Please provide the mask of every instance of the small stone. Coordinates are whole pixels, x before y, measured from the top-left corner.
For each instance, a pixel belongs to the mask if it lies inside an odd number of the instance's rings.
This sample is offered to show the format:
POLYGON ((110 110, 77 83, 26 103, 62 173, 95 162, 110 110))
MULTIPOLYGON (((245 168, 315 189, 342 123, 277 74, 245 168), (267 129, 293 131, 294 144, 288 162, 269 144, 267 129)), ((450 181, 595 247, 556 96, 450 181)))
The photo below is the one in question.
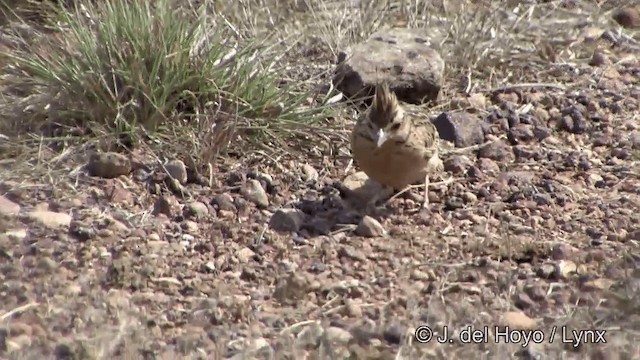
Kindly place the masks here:
POLYGON ((458 197, 454 196, 450 196, 452 197, 447 197, 445 201, 445 209, 448 211, 464 208, 464 203, 462 199, 458 197))
POLYGON ((544 279, 549 279, 553 277, 556 273, 556 269, 554 265, 550 264, 544 264, 538 268, 537 273, 538 276, 544 279))
POLYGON ((226 210, 220 210, 219 209, 218 214, 221 218, 230 219, 234 218, 235 214, 235 212, 226 210))
POLYGON ((383 331, 383 337, 388 343, 393 344, 400 344, 407 330, 401 325, 395 322, 393 322, 386 327, 383 331))
POLYGON ((248 358, 263 359, 270 359, 274 358, 274 351, 267 340, 261 337, 257 338, 252 338, 248 340, 242 351, 230 358, 230 360, 243 360, 248 358))
POLYGON ((501 92, 496 95, 497 101, 500 103, 507 103, 515 104, 519 102, 519 97, 517 93, 513 92, 501 92))
POLYGON ((232 195, 228 193, 221 193, 216 196, 212 202, 212 204, 213 204, 217 205, 219 210, 222 211, 226 211, 234 212, 238 211, 234 203, 234 199, 232 195))
POLYGON ((162 277, 155 279, 156 282, 165 286, 182 286, 182 282, 178 279, 175 277, 162 277))
POLYGON ((615 282, 613 280, 602 278, 596 278, 598 279, 589 280, 585 282, 581 286, 583 290, 588 291, 608 290, 615 282))
POLYGON ((319 175, 316 169, 312 166, 308 164, 303 164, 301 169, 303 174, 302 178, 303 180, 308 182, 312 181, 316 181, 319 177, 319 175))
POLYGON ((540 157, 540 150, 538 147, 534 147, 523 145, 517 145, 513 147, 513 151, 516 159, 521 160, 526 160, 535 159, 540 157))
POLYGON ((501 140, 497 140, 492 142, 481 148, 478 152, 478 158, 486 158, 497 161, 502 161, 507 159, 512 152, 509 146, 501 140))
POLYGON ((186 166, 183 161, 175 159, 177 160, 172 160, 166 163, 164 167, 166 171, 170 177, 176 180, 182 185, 186 184, 188 177, 186 166))
POLYGON ((216 272, 216 268, 214 262, 210 261, 209 261, 203 265, 202 266, 202 271, 206 273, 214 273, 216 272))
POLYGON ((542 284, 540 284, 536 282, 537 283, 529 283, 525 285, 523 290, 528 296, 531 300, 536 301, 543 301, 546 297, 546 291, 542 284))
POLYGON ((162 196, 155 201, 152 213, 154 215, 163 214, 170 218, 174 217, 178 211, 180 205, 177 200, 172 196, 162 196))
POLYGON ((501 322, 504 326, 508 326, 512 330, 532 330, 536 329, 537 325, 537 321, 531 318, 525 314, 521 312, 517 311, 510 311, 503 314, 501 318, 501 322))
POLYGON ((594 51, 590 60, 588 64, 591 66, 598 67, 612 63, 611 62, 611 60, 601 51, 595 50, 597 51, 594 51))
POLYGON ((447 158, 444 162, 444 170, 448 172, 455 174, 462 174, 466 172, 473 164, 471 160, 467 156, 461 155, 454 155, 447 158))
POLYGON ((90 175, 105 178, 115 178, 120 176, 129 174, 132 170, 131 166, 131 162, 129 158, 122 154, 111 152, 96 152, 91 155, 87 165, 87 169, 90 175))
POLYGON ((345 305, 346 315, 355 318, 362 318, 363 312, 362 308, 359 303, 358 303, 352 299, 348 298, 344 299, 345 305))
POLYGON ((514 145, 519 144, 526 143, 530 142, 536 138, 533 129, 534 128, 530 125, 523 124, 519 124, 510 128, 507 135, 509 142, 514 145))
POLYGON ((482 129, 482 120, 477 116, 473 114, 462 112, 457 112, 453 113, 441 113, 433 122, 439 134, 440 138, 454 143, 457 148, 466 147, 482 143, 484 140, 484 133, 482 129))
POLYGON ((17 204, 3 196, 4 195, 0 195, 0 215, 7 216, 7 217, 14 216, 19 214, 21 208, 19 204, 17 204))
POLYGON ((244 247, 236 252, 236 256, 241 263, 246 263, 248 262, 256 255, 254 251, 253 251, 247 247, 244 247))
POLYGON ((6 354, 18 353, 27 349, 31 346, 32 342, 32 336, 25 334, 12 337, 11 336, 10 340, 6 337, 3 342, 6 344, 3 344, 6 349, 6 354))
POLYGON ((422 271, 418 269, 413 269, 410 274, 410 278, 411 280, 420 281, 431 281, 435 280, 435 274, 428 272, 422 271))
POLYGON ((560 279, 565 279, 576 272, 577 268, 576 264, 572 261, 568 260, 561 260, 555 264, 555 270, 556 276, 560 279))
POLYGON ((378 237, 386 235, 386 231, 383 227, 377 220, 369 216, 364 216, 356 228, 355 233, 360 236, 369 237, 378 237))
POLYGON ((593 173, 592 173, 588 175, 588 183, 593 186, 596 187, 598 187, 604 183, 604 179, 601 175, 593 173))
POLYGON ((70 225, 72 218, 70 215, 64 213, 60 213, 49 211, 32 211, 27 214, 27 217, 47 227, 52 228, 56 228, 68 226, 70 225))
POLYGON ((462 194, 462 199, 463 199, 465 203, 475 203, 478 199, 476 195, 471 192, 466 192, 462 194))
POLYGON ((485 96, 483 94, 479 93, 474 93, 469 96, 468 100, 470 105, 474 108, 479 110, 483 110, 486 109, 487 104, 487 100, 485 96))
POLYGON ((325 333, 329 342, 337 344, 347 344, 353 337, 350 332, 344 329, 337 327, 332 326, 326 329, 325 333))
POLYGON ((524 292, 520 292, 515 295, 514 296, 513 301, 515 305, 516 306, 521 309, 527 309, 531 308, 535 306, 535 302, 525 293, 524 292))
POLYGON ((54 354, 56 359, 72 359, 76 358, 76 354, 73 350, 68 344, 61 343, 57 345, 56 345, 54 350, 54 354))
POLYGON ((382 186, 368 177, 365 172, 359 171, 348 176, 341 182, 340 189, 345 193, 345 197, 354 200, 359 203, 364 204, 376 194, 384 190, 382 186))
POLYGON ((321 338, 324 334, 324 329, 318 322, 314 322, 304 327, 296 337, 296 343, 302 346, 306 346, 315 347, 319 345, 321 338))
POLYGON ((179 180, 170 177, 168 178, 167 179, 167 186, 170 191, 175 195, 179 196, 180 198, 184 198, 189 196, 187 190, 181 184, 179 180))
POLYGON ((27 230, 25 229, 15 229, 13 230, 9 230, 4 233, 4 235, 5 235, 11 239, 18 240, 23 240, 27 235, 27 230))
POLYGON ((557 243, 553 245, 552 250, 552 258, 555 260, 562 260, 573 257, 576 253, 576 249, 572 246, 568 244, 564 243, 557 243))
POLYGON ((640 28, 640 5, 635 7, 628 7, 616 10, 611 17, 619 24, 625 28, 631 29, 635 29, 640 28))
POLYGON ((181 225, 184 231, 188 232, 189 233, 196 233, 198 230, 198 225, 196 222, 188 220, 185 220, 181 225))
POLYGON ((263 182, 268 187, 272 186, 274 183, 273 177, 270 174, 261 172, 256 172, 258 173, 251 173, 250 172, 249 177, 254 176, 252 177, 256 179, 263 182))
POLYGON ((538 126, 534 127, 533 132, 535 136, 537 141, 542 141, 551 136, 552 132, 550 128, 541 126, 538 126))
POLYGON ((285 304, 289 304, 296 303, 305 297, 306 297, 309 292, 311 284, 310 285, 309 279, 300 275, 295 272, 291 272, 285 277, 279 279, 274 290, 273 297, 275 299, 279 302, 285 304))
POLYGON ((255 268, 246 266, 248 267, 243 267, 239 278, 242 280, 251 282, 252 281, 256 281, 258 278, 255 268))
POLYGON ((305 215, 303 212, 297 209, 290 209, 278 209, 271 217, 269 223, 269 227, 276 231, 281 232, 298 232, 304 223, 305 215))
POLYGON ((195 217, 196 219, 200 219, 204 217, 208 214, 208 209, 207 205, 201 202, 196 201, 194 202, 190 202, 185 208, 185 217, 195 217))
POLYGON ((266 192, 259 181, 255 179, 249 179, 244 185, 241 190, 242 195, 248 200, 253 202, 259 207, 266 208, 269 204, 269 200, 266 192))
POLYGON ((367 260, 366 256, 360 251, 357 249, 353 247, 348 245, 344 245, 339 248, 338 252, 338 256, 347 258, 351 260, 356 261, 366 262, 367 260))

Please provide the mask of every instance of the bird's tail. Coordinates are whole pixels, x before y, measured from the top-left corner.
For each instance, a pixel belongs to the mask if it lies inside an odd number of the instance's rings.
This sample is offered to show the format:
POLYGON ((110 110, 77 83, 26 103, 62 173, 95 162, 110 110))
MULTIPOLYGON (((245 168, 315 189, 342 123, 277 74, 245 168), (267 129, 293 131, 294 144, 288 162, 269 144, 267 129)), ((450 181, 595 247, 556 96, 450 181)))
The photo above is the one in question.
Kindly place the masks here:
POLYGON ((374 98, 371 106, 369 115, 372 122, 381 125, 385 124, 394 119, 394 118, 401 109, 397 98, 394 92, 391 91, 387 83, 384 83, 376 85, 374 98))

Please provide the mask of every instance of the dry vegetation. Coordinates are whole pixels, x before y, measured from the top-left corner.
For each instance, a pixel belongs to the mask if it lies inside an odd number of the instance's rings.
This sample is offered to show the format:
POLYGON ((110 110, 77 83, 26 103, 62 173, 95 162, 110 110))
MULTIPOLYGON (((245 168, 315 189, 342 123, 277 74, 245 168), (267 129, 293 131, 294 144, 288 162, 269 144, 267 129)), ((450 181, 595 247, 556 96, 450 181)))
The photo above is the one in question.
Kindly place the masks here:
MULTIPOLYGON (((617 139, 638 130, 640 121, 640 33, 619 27, 610 15, 632 1, 369 1, 293 0, 151 1, 143 0, 67 1, 66 8, 33 0, 5 1, 0 32, 0 193, 29 208, 47 203, 49 209, 74 214, 73 228, 66 231, 0 215, 0 295, 0 357, 13 359, 204 358, 412 359, 425 358, 562 358, 631 359, 640 357, 640 255, 638 251, 639 147, 631 147, 626 155, 615 157, 614 139, 601 152, 591 146, 602 135, 617 139), (475 92, 493 99, 531 89, 543 91, 555 108, 576 102, 607 103, 607 129, 575 135, 550 127, 559 141, 554 148, 562 164, 564 184, 556 178, 560 164, 533 161, 499 165, 506 172, 535 172, 536 184, 509 184, 521 194, 548 181, 570 207, 551 206, 538 217, 556 225, 521 223, 507 201, 494 208, 483 201, 459 211, 440 210, 431 218, 403 213, 401 203, 384 223, 392 237, 367 239, 343 232, 304 236, 264 231, 272 210, 315 193, 316 206, 330 213, 330 184, 342 178, 349 156, 347 139, 355 110, 345 102, 338 102, 330 80, 339 50, 389 26, 424 28, 447 63, 445 88, 434 114, 457 107, 455 100, 475 92), (237 193, 228 179, 240 172, 270 173, 272 209, 262 210, 245 204, 231 220, 219 214, 188 222, 181 214, 161 221, 150 214, 160 194, 131 179, 108 182, 89 178, 81 172, 89 150, 124 151, 148 166, 177 158, 210 180, 208 185, 192 188, 177 201, 211 203, 219 193, 237 193), (576 349, 559 341, 525 348, 517 344, 474 344, 420 345, 411 340, 411 329, 426 324, 435 328, 494 325, 502 313, 519 308, 548 334, 553 327, 607 330, 607 344, 586 344, 576 349), (309 163, 318 170, 320 180, 302 182, 299 175, 301 163, 309 163), (605 186, 586 188, 595 170, 605 186), (563 273, 564 259, 577 265, 576 271, 563 273), (75 239, 80 228, 92 232, 84 241, 75 239), (594 54, 612 60, 593 67, 594 54), (26 225, 26 236, 6 235, 26 225), (603 232, 605 241, 590 235, 591 228, 603 232), (606 232, 622 223, 625 233, 606 232), (620 78, 621 87, 602 85, 620 78), (589 157, 589 169, 582 169, 583 156, 589 157)), ((452 186, 456 194, 492 187, 497 175, 477 182, 467 179, 452 186)))

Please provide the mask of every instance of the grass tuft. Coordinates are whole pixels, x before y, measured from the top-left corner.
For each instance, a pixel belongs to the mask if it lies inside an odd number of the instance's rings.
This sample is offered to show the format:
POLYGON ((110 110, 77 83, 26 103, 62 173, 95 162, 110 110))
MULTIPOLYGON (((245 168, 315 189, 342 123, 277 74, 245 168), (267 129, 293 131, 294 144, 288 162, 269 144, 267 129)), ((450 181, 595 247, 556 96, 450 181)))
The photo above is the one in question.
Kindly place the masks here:
MULTIPOLYGON (((204 10, 207 5, 189 10, 180 9, 177 3, 170 0, 151 1, 109 0, 98 2, 85 2, 70 9, 60 6, 54 8, 49 25, 55 32, 44 41, 18 41, 23 45, 7 52, 9 66, 13 75, 2 79, 9 88, 30 94, 19 103, 22 108, 11 106, 3 112, 13 119, 12 128, 18 133, 44 130, 45 136, 56 138, 70 133, 64 129, 90 137, 109 137, 126 146, 151 137, 164 146, 169 144, 206 162, 226 146, 235 134, 247 135, 243 140, 256 140, 263 143, 283 132, 298 131, 320 119, 323 109, 302 106, 309 94, 280 84, 276 68, 278 59, 270 49, 268 38, 255 43, 234 32, 234 27, 221 18, 208 15, 204 10)), ((15 94, 5 94, 3 105, 12 104, 6 98, 15 94)), ((174 154, 177 149, 167 149, 174 154)))

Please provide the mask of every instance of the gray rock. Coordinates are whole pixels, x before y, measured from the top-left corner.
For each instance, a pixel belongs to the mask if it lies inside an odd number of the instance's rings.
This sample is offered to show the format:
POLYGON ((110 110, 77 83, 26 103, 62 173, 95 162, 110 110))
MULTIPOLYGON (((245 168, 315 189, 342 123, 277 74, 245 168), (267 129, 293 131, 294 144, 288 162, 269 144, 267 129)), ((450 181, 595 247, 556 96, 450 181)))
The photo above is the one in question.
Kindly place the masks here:
POLYGON ((377 32, 365 41, 340 52, 338 59, 338 63, 333 80, 338 90, 342 92, 348 98, 365 96, 371 92, 371 87, 379 82, 384 81, 389 83, 391 90, 395 92, 400 100, 410 103, 417 104, 437 100, 442 85, 445 63, 439 54, 428 45, 428 37, 423 29, 409 29, 397 28, 377 32))
POLYGON ((187 220, 182 223, 181 224, 182 229, 187 232, 190 233, 195 233, 198 231, 199 227, 197 223, 193 221, 187 220))
POLYGON ((346 200, 362 206, 376 194, 385 190, 380 184, 372 180, 364 172, 360 171, 347 176, 340 185, 340 187, 346 200))
POLYGON ((155 201, 152 213, 154 215, 163 214, 170 218, 176 215, 180 204, 178 202, 174 197, 170 196, 162 196, 155 201))
POLYGON ((543 264, 537 269, 536 273, 540 278, 547 279, 551 279, 554 275, 556 273, 556 269, 554 265, 552 264, 543 264))
POLYGON ((375 219, 369 216, 364 216, 356 228, 355 233, 360 236, 369 237, 377 237, 386 235, 386 231, 380 223, 375 219))
POLYGON ((163 165, 170 177, 176 180, 181 184, 186 184, 188 177, 186 166, 183 161, 179 160, 172 160, 163 165))
POLYGON ((125 155, 113 152, 96 152, 91 155, 87 165, 87 169, 90 175, 105 178, 115 178, 122 175, 127 175, 132 171, 130 159, 125 156, 125 155))
POLYGON ((438 131, 440 138, 454 143, 457 148, 466 147, 482 143, 484 140, 484 132, 482 128, 482 120, 476 115, 464 112, 441 113, 433 122, 438 131))
POLYGON ((55 212, 49 211, 32 211, 26 214, 28 218, 37 222, 49 228, 58 228, 68 226, 70 225, 72 218, 69 214, 55 212))
POLYGON ((12 201, 1 195, 0 196, 0 215, 7 216, 14 216, 19 214, 21 207, 19 204, 15 203, 12 201))
POLYGON ((301 168, 302 172, 302 179, 305 181, 316 181, 319 177, 319 175, 316 169, 312 166, 308 164, 303 164, 301 168))
POLYGON ((517 145, 513 147, 513 152, 516 159, 521 161, 533 159, 541 157, 540 150, 538 147, 529 146, 525 145, 517 145))
POLYGON ((219 210, 236 212, 238 210, 237 209, 234 203, 234 199, 232 195, 228 193, 222 193, 217 195, 214 199, 213 203, 217 205, 219 210))
POLYGON ((304 223, 305 215, 303 212, 297 209, 278 209, 271 217, 269 223, 269 227, 276 231, 281 232, 298 232, 304 223))
POLYGON ((392 322, 386 326, 382 333, 383 338, 390 344, 400 344, 404 338, 406 333, 406 327, 396 322, 392 322))
POLYGON ((618 24, 625 28, 632 29, 640 29, 640 6, 635 7, 631 6, 627 6, 616 10, 613 12, 612 17, 618 24))
POLYGON ((508 132, 508 139, 510 143, 514 145, 526 143, 530 142, 536 138, 533 129, 534 128, 530 125, 523 124, 519 124, 510 128, 508 132))
POLYGON ((247 247, 238 250, 235 254, 240 263, 246 263, 248 262, 256 255, 254 251, 253 251, 247 247))
POLYGON ((318 322, 314 322, 304 327, 298 334, 296 338, 297 343, 304 346, 310 346, 315 347, 320 344, 321 338, 324 334, 324 329, 318 322))
POLYGON ((269 359, 274 359, 274 350, 266 339, 260 337, 258 338, 251 338, 245 341, 244 345, 242 350, 233 356, 228 359, 230 360, 242 360, 250 358, 269 359))
POLYGON ((566 279, 573 274, 577 272, 577 266, 573 261, 569 260, 560 260, 554 264, 555 266, 555 274, 556 278, 561 279, 566 279))
POLYGON ((468 168, 472 166, 473 162, 465 155, 454 155, 444 160, 444 170, 451 173, 456 174, 462 174, 466 172, 468 168))
POLYGON ((525 285, 523 290, 528 296, 531 300, 536 301, 541 301, 545 300, 546 296, 546 287, 538 282, 532 281, 534 282, 529 283, 525 285))
POLYGON ((640 131, 636 130, 633 130, 628 136, 629 141, 631 144, 632 149, 636 150, 640 149, 640 131))
POLYGON ((478 152, 478 158, 486 158, 497 161, 502 161, 506 160, 513 155, 511 148, 506 143, 501 140, 497 140, 482 147, 478 152))
POLYGON ((535 307, 535 303, 529 296, 529 295, 523 292, 518 292, 518 293, 514 295, 512 300, 513 300, 515 306, 523 310, 535 307))
POLYGON ((487 173, 497 173, 501 170, 499 166, 496 162, 489 158, 481 158, 477 160, 477 165, 480 170, 487 173))
POLYGON ((306 297, 310 289, 310 283, 308 278, 300 275, 295 272, 290 272, 287 276, 281 277, 277 283, 272 296, 274 299, 283 304, 292 304, 297 303, 305 297, 306 297))
POLYGON ((254 179, 250 179, 244 184, 241 190, 242 195, 248 200, 254 203, 259 207, 266 208, 269 204, 269 200, 265 190, 261 185, 260 181, 254 179))
POLYGON ((329 342, 331 343, 343 345, 348 344, 351 339, 353 338, 352 334, 348 331, 344 329, 337 327, 332 326, 332 327, 327 328, 325 334, 329 342))
POLYGON ((208 209, 207 205, 201 202, 195 201, 194 202, 190 202, 185 208, 184 212, 186 217, 195 217, 196 219, 200 219, 204 217, 208 214, 208 209))

